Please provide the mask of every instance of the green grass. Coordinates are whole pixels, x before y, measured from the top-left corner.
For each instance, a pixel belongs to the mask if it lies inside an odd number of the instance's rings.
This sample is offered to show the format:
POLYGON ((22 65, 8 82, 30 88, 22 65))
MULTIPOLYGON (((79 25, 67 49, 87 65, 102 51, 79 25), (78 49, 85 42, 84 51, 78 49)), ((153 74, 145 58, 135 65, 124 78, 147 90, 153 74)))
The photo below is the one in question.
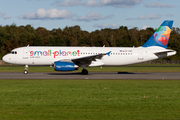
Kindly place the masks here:
POLYGON ((65 119, 70 120, 135 120, 175 120, 180 119, 180 80, 95 80, 30 80, 0 80, 0 120, 61 120, 65 119))
MULTIPOLYGON (((93 67, 87 68, 89 72, 180 72, 180 65, 148 65, 136 64, 138 65, 127 66, 111 67, 101 67, 103 68, 97 67, 93 67)), ((2 66, 4 65, 0 66, 0 72, 23 72, 24 70, 24 66, 2 66)), ((38 67, 30 66, 29 68, 29 72, 55 72, 53 67, 47 67, 49 66, 44 67, 40 66, 38 67)), ((80 70, 74 71, 72 72, 81 72, 82 68, 78 69, 80 70)))

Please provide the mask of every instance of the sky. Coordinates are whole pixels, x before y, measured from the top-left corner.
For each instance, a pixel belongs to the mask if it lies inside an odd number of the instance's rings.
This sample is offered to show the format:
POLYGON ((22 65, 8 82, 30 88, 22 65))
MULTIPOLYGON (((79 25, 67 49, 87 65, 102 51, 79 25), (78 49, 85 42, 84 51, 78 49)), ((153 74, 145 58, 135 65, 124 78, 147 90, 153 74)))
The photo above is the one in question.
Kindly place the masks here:
POLYGON ((90 32, 97 30, 100 30, 106 28, 110 28, 115 29, 121 26, 126 26, 130 29, 136 27, 139 29, 144 29, 148 27, 151 27, 155 29, 159 27, 164 20, 174 20, 173 27, 180 27, 180 13, 179 15, 180 7, 180 0, 0 0, 0 25, 3 26, 15 24, 18 26, 25 26, 29 24, 35 28, 42 27, 46 28, 48 30, 57 29, 59 28, 64 29, 67 25, 68 27, 78 25, 82 28, 80 29, 90 32))

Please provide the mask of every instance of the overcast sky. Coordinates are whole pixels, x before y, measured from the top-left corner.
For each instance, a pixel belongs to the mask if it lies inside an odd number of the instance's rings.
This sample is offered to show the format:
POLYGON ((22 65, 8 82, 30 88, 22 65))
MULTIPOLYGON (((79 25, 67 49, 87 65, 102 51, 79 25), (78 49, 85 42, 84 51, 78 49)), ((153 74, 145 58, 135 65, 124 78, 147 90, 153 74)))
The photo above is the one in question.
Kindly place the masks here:
POLYGON ((60 28, 62 29, 66 27, 66 26, 70 26, 79 25, 82 29, 90 32, 94 31, 98 29, 107 28, 119 28, 119 26, 126 26, 129 28, 137 27, 140 29, 148 27, 158 28, 161 23, 165 20, 174 20, 174 24, 173 27, 180 27, 180 0, 0 0, 0 25, 4 26, 6 25, 10 25, 14 23, 18 26, 30 24, 35 28, 39 27, 43 27, 49 30, 60 28))

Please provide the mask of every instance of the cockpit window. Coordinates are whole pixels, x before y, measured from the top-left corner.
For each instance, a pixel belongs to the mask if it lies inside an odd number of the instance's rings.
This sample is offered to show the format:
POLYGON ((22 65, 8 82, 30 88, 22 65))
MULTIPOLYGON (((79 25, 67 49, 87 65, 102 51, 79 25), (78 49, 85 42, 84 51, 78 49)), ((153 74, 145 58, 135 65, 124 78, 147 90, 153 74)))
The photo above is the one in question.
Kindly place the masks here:
POLYGON ((8 54, 17 54, 17 51, 12 51, 8 54))

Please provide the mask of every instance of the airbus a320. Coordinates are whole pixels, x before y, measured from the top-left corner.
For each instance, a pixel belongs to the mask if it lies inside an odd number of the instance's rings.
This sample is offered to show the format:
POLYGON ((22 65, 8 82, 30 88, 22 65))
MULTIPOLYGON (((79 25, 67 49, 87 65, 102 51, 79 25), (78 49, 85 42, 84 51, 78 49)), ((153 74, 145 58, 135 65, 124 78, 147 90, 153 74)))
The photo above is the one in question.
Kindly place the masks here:
POLYGON ((81 73, 87 75, 88 73, 86 67, 103 66, 118 66, 134 64, 149 61, 174 55, 176 54, 176 51, 168 49, 167 48, 173 23, 173 21, 169 21, 165 20, 155 32, 147 41, 145 44, 139 47, 64 47, 58 46, 60 47, 44 46, 29 46, 17 48, 14 49, 9 53, 3 57, 3 61, 7 62, 8 63, 21 65, 25 65, 24 75, 28 73, 28 66, 31 65, 47 65, 54 66, 55 71, 71 71, 76 70, 80 67, 84 68, 83 69, 81 73))

